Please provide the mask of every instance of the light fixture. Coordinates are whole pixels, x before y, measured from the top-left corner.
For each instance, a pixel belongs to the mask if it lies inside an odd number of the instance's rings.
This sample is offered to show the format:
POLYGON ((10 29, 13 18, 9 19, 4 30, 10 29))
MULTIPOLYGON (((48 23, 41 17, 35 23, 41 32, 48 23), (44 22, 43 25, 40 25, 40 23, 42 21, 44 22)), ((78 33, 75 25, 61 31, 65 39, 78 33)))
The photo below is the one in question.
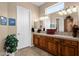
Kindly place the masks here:
POLYGON ((70 7, 65 9, 58 12, 59 15, 65 15, 73 13, 78 12, 78 6, 70 6, 70 7))
POLYGON ((43 20, 44 18, 45 17, 40 17, 40 20, 43 20))
POLYGON ((37 22, 39 20, 35 19, 34 22, 37 22))
POLYGON ((45 16, 44 19, 49 19, 49 17, 47 16, 45 16))
POLYGON ((67 13, 70 14, 72 13, 72 11, 70 7, 68 10, 67 8, 67 13))
POLYGON ((77 7, 75 6, 73 6, 72 10, 73 12, 77 12, 77 7))
POLYGON ((61 11, 57 13, 60 15, 64 15, 63 14, 61 11))
POLYGON ((67 15, 67 12, 64 10, 61 12, 65 15, 67 15))
POLYGON ((44 17, 40 17, 40 19, 41 21, 46 19, 50 19, 49 18, 48 16, 42 16, 44 17))

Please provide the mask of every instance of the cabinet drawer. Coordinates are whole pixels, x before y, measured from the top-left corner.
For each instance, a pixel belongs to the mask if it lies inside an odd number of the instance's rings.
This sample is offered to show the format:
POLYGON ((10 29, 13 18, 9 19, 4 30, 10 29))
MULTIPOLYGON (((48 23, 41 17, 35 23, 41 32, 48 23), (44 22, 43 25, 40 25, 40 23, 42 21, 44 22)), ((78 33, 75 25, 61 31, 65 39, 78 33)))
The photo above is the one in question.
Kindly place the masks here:
POLYGON ((69 46, 67 45, 77 46, 77 41, 67 40, 63 40, 63 44, 69 46))
POLYGON ((77 42, 75 41, 76 42, 72 42, 72 46, 73 45, 77 46, 77 42))

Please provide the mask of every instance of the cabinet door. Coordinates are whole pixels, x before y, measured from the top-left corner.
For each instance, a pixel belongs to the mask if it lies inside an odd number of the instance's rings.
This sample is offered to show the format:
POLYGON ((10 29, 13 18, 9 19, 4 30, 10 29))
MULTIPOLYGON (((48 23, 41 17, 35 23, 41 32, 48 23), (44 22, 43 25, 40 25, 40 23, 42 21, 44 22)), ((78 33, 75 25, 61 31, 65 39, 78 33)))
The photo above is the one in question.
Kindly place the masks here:
POLYGON ((47 40, 45 36, 40 36, 39 43, 39 47, 45 50, 47 49, 47 40))
POLYGON ((50 38, 48 42, 48 52, 54 55, 58 55, 57 54, 58 47, 56 41, 54 41, 53 37, 52 39, 50 38))
POLYGON ((79 55, 79 41, 78 43, 78 57, 79 55))
POLYGON ((62 49, 61 52, 62 50, 61 54, 64 56, 77 56, 77 47, 68 46, 62 45, 62 49))
POLYGON ((39 38, 37 35, 33 35, 33 44, 36 46, 38 46, 38 42, 39 38))
POLYGON ((60 56, 61 56, 61 44, 59 43, 57 43, 58 48, 57 52, 58 50, 57 55, 60 56))

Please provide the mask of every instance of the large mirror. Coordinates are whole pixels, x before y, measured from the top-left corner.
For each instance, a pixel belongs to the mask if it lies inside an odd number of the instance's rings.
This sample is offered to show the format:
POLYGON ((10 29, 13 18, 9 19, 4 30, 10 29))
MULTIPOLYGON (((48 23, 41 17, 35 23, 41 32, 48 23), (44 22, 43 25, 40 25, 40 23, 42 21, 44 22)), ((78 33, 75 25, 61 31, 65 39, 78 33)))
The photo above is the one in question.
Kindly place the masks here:
MULTIPOLYGON (((79 17, 78 16, 79 15, 79 7, 76 6, 76 5, 73 5, 74 3, 72 5, 66 5, 70 3, 57 3, 57 4, 53 5, 46 8, 45 8, 45 10, 44 10, 45 12, 43 16, 42 15, 40 17, 42 17, 43 20, 38 21, 38 23, 41 25, 41 28, 45 28, 45 29, 56 29, 57 30, 57 32, 72 32, 72 28, 75 23, 75 25, 79 25, 78 22, 79 22, 79 17), (47 16, 50 18, 47 18, 47 16), (60 8, 62 6, 62 8, 60 8), (47 10, 49 10, 47 11, 47 10), (47 18, 47 19, 46 18, 47 18), (39 22, 40 22, 40 23, 39 22)), ((38 27, 39 28, 40 26, 37 25, 35 24, 37 28, 38 27)))

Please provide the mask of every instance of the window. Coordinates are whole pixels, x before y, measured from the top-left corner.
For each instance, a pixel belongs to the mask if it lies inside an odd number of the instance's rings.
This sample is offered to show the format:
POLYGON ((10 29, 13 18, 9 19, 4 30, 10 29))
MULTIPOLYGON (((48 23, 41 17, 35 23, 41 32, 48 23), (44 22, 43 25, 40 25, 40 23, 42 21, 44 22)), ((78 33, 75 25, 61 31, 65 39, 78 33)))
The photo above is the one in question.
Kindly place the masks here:
POLYGON ((56 3, 56 4, 49 7, 45 9, 45 15, 57 12, 64 9, 64 3, 62 2, 58 3, 56 3))

